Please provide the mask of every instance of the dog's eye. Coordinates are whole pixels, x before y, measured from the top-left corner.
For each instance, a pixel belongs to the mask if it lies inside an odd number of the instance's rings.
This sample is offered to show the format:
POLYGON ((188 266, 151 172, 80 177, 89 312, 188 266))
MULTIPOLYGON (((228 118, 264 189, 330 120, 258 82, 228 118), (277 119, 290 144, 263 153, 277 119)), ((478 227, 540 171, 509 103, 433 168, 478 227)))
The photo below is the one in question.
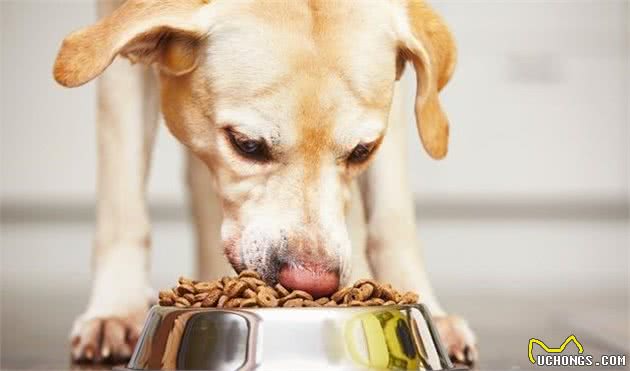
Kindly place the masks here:
POLYGON ((260 161, 265 161, 269 160, 269 152, 266 144, 264 140, 257 140, 249 138, 240 133, 231 130, 227 130, 227 134, 232 145, 241 155, 249 159, 260 161))
POLYGON ((353 150, 348 157, 348 161, 351 163, 361 163, 367 160, 371 153, 374 146, 374 143, 365 144, 360 142, 353 150))

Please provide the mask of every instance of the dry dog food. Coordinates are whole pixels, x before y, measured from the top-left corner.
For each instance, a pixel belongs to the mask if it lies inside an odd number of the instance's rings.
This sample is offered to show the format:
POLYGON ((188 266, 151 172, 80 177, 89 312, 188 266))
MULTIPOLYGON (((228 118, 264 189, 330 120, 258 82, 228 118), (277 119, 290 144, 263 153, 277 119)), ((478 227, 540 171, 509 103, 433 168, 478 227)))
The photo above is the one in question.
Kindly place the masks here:
POLYGON ((242 272, 236 277, 225 277, 215 281, 197 281, 181 277, 176 287, 159 292, 159 304, 163 306, 174 306, 184 308, 190 307, 194 308, 203 307, 233 308, 274 307, 325 307, 370 306, 418 303, 419 295, 412 292, 400 293, 388 284, 382 284, 370 279, 359 280, 351 286, 342 288, 329 297, 323 297, 315 299, 307 292, 299 290, 291 291, 279 284, 272 287, 267 285, 256 272, 248 270, 242 272))

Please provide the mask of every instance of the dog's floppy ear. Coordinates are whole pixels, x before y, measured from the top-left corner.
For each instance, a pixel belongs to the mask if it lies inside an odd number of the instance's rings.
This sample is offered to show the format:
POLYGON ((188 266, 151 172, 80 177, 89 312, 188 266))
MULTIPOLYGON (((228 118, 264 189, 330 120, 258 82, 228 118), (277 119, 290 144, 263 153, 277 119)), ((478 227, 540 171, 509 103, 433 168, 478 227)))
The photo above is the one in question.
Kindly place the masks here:
POLYGON ((74 32, 67 36, 62 44, 55 62, 53 73, 57 82, 68 87, 79 86, 91 80, 103 72, 112 62, 117 55, 125 56, 133 62, 140 62, 150 64, 156 62, 165 73, 181 75, 191 71, 198 65, 197 45, 209 29, 202 24, 199 12, 210 0, 128 0, 111 14, 93 25, 74 32))
POLYGON ((415 107, 417 126, 424 148, 432 158, 439 159, 446 155, 448 147, 449 127, 448 120, 440 104, 438 93, 449 80, 452 74, 456 61, 456 47, 451 33, 441 18, 422 0, 408 0, 405 11, 406 16, 400 29, 400 43, 402 57, 411 62, 415 67, 417 79, 417 89, 415 107))

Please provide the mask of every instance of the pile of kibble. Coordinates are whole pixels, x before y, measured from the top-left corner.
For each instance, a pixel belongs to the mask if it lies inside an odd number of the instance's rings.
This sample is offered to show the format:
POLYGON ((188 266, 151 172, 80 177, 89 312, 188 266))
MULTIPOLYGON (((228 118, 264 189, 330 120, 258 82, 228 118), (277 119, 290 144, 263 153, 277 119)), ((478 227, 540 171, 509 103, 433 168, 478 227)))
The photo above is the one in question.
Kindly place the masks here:
POLYGON ((419 298, 417 294, 411 292, 401 293, 394 289, 388 284, 380 284, 370 279, 363 279, 355 282, 353 286, 345 287, 340 289, 329 297, 323 297, 315 299, 307 292, 299 290, 288 290, 279 283, 272 287, 267 285, 256 272, 247 270, 242 272, 236 277, 224 277, 215 281, 198 281, 180 277, 177 287, 159 292, 159 304, 163 306, 174 306, 184 308, 214 307, 221 308, 289 307, 341 307, 413 304, 417 302, 419 298))

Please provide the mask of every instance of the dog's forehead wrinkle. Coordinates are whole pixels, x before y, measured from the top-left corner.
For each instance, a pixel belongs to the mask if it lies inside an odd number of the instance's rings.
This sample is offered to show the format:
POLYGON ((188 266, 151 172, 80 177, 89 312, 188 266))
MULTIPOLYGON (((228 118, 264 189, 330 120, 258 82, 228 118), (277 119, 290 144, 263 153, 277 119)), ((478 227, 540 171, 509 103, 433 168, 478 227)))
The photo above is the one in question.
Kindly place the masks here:
POLYGON ((284 49, 273 45, 281 41, 269 41, 274 38, 271 34, 257 30, 255 26, 240 29, 236 28, 214 36, 213 40, 209 44, 206 56, 206 70, 210 80, 217 91, 223 94, 222 99, 250 99, 260 96, 264 96, 274 92, 276 87, 281 86, 286 79, 286 73, 291 70, 290 61, 284 54, 284 49))
POLYGON ((313 74, 313 67, 325 66, 329 69, 336 69, 350 89, 365 103, 371 105, 382 103, 372 95, 372 79, 379 85, 381 80, 387 81, 392 73, 384 73, 380 70, 395 71, 395 63, 390 63, 395 57, 390 34, 387 30, 386 21, 389 17, 385 14, 376 14, 357 2, 338 2, 326 0, 322 1, 305 1, 249 3, 246 8, 251 10, 248 16, 236 12, 233 19, 223 21, 224 26, 213 32, 207 54, 213 68, 211 72, 218 88, 224 91, 233 91, 237 97, 274 93, 274 84, 282 86, 284 81, 291 76, 287 71, 297 72, 301 69, 310 69, 313 74))

